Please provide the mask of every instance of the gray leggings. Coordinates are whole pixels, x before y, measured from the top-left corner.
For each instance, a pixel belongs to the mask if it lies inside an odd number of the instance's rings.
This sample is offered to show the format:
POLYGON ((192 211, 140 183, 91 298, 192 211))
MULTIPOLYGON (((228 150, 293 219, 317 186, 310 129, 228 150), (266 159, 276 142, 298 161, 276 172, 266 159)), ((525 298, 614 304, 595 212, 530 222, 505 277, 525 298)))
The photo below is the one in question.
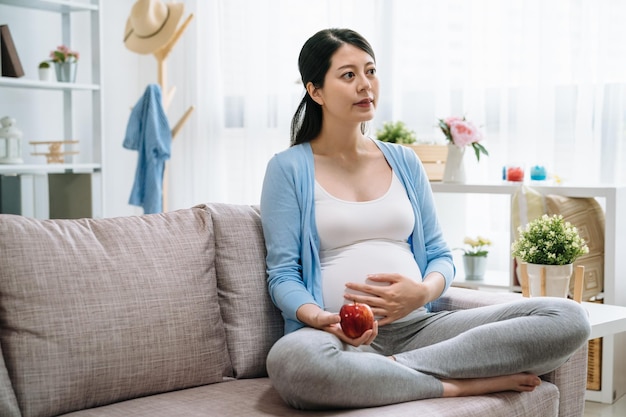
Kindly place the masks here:
POLYGON ((556 369, 587 341, 590 331, 587 313, 578 303, 565 299, 543 297, 526 299, 517 302, 450 312, 427 313, 423 316, 406 322, 395 323, 379 328, 379 334, 372 345, 355 348, 345 344, 330 333, 310 328, 303 328, 282 337, 272 348, 267 359, 267 370, 274 386, 286 402, 295 408, 308 409, 369 407, 442 396, 443 386, 439 379, 480 378, 525 372, 541 375, 556 369), (389 355, 395 355, 396 362, 389 359, 389 355))

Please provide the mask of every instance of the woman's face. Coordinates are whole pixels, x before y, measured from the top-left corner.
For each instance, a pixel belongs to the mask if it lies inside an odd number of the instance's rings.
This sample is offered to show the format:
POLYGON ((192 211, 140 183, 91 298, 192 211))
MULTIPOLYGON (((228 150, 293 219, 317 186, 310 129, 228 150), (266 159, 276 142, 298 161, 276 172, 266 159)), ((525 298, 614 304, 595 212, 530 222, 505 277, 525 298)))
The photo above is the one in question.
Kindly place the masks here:
POLYGON ((325 76, 323 88, 316 88, 309 86, 309 93, 318 104, 322 105, 325 121, 332 119, 360 124, 359 123, 373 119, 375 112, 379 89, 379 84, 374 59, 366 52, 350 44, 343 44, 334 54, 331 59, 331 65, 325 76))

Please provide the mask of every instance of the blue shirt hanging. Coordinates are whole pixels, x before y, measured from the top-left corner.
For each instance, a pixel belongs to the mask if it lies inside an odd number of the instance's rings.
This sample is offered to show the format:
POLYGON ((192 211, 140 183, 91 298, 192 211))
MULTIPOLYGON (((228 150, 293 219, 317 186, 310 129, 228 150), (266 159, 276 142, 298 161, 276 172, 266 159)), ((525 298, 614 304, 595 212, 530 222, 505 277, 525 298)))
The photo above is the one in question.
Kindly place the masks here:
POLYGON ((161 90, 159 84, 150 84, 132 110, 127 127, 123 147, 127 149, 138 151, 138 159, 134 182, 130 197, 129 204, 143 207, 145 214, 162 212, 163 175, 166 161, 170 158, 172 137, 171 130, 162 105, 161 90))

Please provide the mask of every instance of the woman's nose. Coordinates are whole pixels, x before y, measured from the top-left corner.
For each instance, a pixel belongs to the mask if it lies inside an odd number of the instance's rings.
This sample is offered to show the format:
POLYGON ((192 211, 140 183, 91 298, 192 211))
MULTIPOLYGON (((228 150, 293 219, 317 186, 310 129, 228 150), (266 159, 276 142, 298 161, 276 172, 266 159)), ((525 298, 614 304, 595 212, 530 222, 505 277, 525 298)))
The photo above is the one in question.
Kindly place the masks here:
POLYGON ((361 76, 359 82, 358 87, 359 85, 359 91, 368 90, 371 88, 371 83, 367 76, 361 76))

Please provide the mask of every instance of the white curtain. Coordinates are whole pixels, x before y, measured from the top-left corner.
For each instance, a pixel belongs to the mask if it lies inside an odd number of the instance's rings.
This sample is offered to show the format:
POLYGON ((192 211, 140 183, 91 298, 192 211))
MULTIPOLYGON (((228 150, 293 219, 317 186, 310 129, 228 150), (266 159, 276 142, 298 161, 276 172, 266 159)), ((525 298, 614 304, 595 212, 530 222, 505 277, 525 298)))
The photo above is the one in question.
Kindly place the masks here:
POLYGON ((170 64, 177 80, 185 80, 176 98, 180 109, 172 108, 172 114, 182 113, 188 103, 194 103, 197 109, 175 142, 168 171, 170 208, 180 208, 207 201, 258 204, 265 165, 272 154, 288 147, 290 119, 303 93, 297 68, 298 53, 305 40, 317 30, 328 27, 350 27, 363 34, 376 50, 382 94, 377 117, 371 124, 371 135, 387 120, 404 120, 422 141, 444 141, 436 126, 437 118, 461 114, 483 127, 490 156, 476 163, 472 153, 466 157, 469 181, 496 182, 501 178, 502 166, 509 163, 540 164, 567 183, 626 183, 626 57, 623 44, 626 34, 626 2, 615 0, 434 0, 187 0, 185 8, 196 15, 190 30, 192 36, 183 36, 185 54, 170 64))

